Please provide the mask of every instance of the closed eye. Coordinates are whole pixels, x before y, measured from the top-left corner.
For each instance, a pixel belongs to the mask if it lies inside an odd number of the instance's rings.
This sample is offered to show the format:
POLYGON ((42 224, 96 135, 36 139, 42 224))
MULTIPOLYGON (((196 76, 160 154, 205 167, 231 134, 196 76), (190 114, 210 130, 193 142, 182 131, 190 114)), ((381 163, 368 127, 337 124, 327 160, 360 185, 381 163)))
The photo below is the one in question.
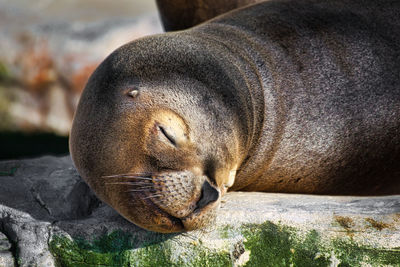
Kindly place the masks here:
POLYGON ((158 125, 158 127, 160 131, 168 140, 172 145, 176 147, 177 145, 175 138, 162 127, 163 126, 158 125))

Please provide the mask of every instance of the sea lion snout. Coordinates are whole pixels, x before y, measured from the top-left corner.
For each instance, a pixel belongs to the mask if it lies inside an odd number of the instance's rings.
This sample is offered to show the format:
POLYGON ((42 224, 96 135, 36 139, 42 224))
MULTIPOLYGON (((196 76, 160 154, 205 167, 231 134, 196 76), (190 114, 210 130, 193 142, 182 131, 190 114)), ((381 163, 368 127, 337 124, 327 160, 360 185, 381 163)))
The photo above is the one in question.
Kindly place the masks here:
MULTIPOLYGON (((183 220, 185 228, 192 228, 189 222, 185 224, 186 217, 199 215, 202 211, 207 213, 208 206, 214 206, 214 203, 218 201, 220 196, 220 191, 208 182, 207 178, 204 176, 196 176, 192 173, 187 171, 181 172, 174 172, 158 175, 156 179, 154 179, 154 197, 152 200, 158 207, 170 215, 183 220)), ((202 222, 203 225, 210 222, 202 222)))
POLYGON ((197 203, 197 208, 199 209, 203 208, 211 203, 212 203, 218 200, 220 195, 220 194, 219 190, 214 187, 207 181, 206 180, 203 184, 201 192, 201 197, 199 201, 197 203))
MULTIPOLYGON (((133 204, 142 203, 142 207, 147 207, 144 211, 157 209, 158 211, 150 215, 154 225, 150 225, 150 219, 146 226, 161 232, 172 232, 186 230, 191 230, 206 226, 215 218, 215 214, 214 209, 217 208, 221 194, 219 189, 210 183, 207 177, 203 175, 198 176, 189 171, 170 171, 155 174, 147 173, 131 173, 120 175, 103 176, 107 181, 108 186, 116 186, 118 190, 127 193, 122 196, 125 200, 125 205, 129 206, 133 204)), ((131 219, 131 208, 121 212, 131 219)), ((147 216, 143 212, 142 217, 147 216)))

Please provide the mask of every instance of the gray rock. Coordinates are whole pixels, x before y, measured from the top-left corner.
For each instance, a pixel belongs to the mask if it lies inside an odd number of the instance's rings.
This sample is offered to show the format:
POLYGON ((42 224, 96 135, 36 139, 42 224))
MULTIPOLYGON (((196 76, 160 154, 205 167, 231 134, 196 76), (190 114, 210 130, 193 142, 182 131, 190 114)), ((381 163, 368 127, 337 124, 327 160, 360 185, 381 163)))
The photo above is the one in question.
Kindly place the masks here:
POLYGON ((0 34, 0 129, 10 130, 29 131, 33 129, 55 133, 66 136, 70 130, 74 111, 81 93, 90 75, 101 61, 110 53, 118 47, 132 40, 148 35, 162 32, 162 28, 155 9, 155 4, 151 1, 123 1, 91 0, 83 2, 79 1, 43 1, 34 5, 28 4, 26 0, 10 1, 0 0, 0 34))
POLYGON ((14 259, 11 250, 11 244, 8 239, 4 234, 0 232, 0 266, 4 266, 8 267, 10 266, 14 266, 14 259))
POLYGON ((235 192, 226 194, 215 222, 210 228, 188 233, 165 235, 146 231, 127 221, 108 206, 100 202, 78 175, 69 157, 55 157, 47 156, 42 158, 0 162, 0 266, 14 266, 14 262, 20 266, 172 266, 288 266, 336 266, 340 264, 351 266, 400 266, 400 196, 361 197, 321 196, 235 192))

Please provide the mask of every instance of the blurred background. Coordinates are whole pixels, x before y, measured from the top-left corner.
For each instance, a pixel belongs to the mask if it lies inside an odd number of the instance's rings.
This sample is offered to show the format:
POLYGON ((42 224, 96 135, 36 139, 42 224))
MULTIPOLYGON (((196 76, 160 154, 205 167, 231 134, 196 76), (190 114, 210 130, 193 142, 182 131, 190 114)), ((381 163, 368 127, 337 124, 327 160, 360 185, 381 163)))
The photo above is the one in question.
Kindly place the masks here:
POLYGON ((11 159, 33 157, 47 154, 56 155, 64 155, 68 153, 68 134, 71 126, 73 115, 81 93, 89 76, 100 62, 115 49, 125 43, 143 36, 163 32, 156 9, 155 1, 149 0, 0 0, 0 159, 11 159))

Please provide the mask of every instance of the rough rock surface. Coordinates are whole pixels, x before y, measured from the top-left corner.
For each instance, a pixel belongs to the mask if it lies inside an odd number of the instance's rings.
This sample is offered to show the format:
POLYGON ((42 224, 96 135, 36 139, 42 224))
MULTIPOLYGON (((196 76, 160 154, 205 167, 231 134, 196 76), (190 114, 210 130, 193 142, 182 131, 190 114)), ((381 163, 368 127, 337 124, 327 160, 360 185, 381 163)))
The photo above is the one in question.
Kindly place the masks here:
POLYGON ((228 194, 224 199, 215 224, 210 228, 199 231, 179 234, 157 234, 139 228, 125 220, 109 207, 98 200, 79 176, 73 166, 69 156, 59 158, 47 156, 34 159, 0 162, 0 266, 225 266, 396 266, 400 266, 400 196, 370 197, 344 197, 234 192, 228 194))
POLYGON ((4 234, 0 232, 0 266, 14 266, 14 259, 12 254, 10 250, 11 250, 11 245, 8 239, 4 234))

